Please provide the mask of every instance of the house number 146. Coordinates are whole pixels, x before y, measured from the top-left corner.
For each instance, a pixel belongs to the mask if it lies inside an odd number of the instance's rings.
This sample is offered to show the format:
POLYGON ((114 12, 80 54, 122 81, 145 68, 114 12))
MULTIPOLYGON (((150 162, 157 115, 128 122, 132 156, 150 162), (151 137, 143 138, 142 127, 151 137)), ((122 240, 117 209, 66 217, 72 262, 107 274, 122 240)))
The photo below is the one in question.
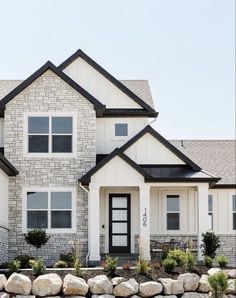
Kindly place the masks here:
POLYGON ((143 215, 143 226, 146 227, 147 225, 147 212, 145 207, 143 215))

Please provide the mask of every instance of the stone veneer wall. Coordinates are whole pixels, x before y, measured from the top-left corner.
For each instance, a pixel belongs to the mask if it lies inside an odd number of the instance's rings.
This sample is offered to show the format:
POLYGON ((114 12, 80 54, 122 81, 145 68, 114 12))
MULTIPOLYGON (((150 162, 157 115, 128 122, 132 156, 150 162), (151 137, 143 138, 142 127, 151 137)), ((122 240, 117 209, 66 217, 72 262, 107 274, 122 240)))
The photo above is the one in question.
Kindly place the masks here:
POLYGON ((0 265, 2 262, 6 262, 8 259, 8 229, 5 228, 0 226, 0 265))
POLYGON ((220 238, 221 243, 221 247, 217 250, 217 256, 220 255, 224 255, 228 257, 229 261, 229 265, 236 267, 236 232, 235 235, 218 235, 220 238))
POLYGON ((100 253, 105 253, 105 235, 104 234, 100 234, 100 253))
POLYGON ((79 240, 81 248, 81 257, 85 260, 88 244, 88 214, 87 193, 78 186, 78 179, 92 167, 95 165, 96 157, 96 117, 93 105, 50 70, 48 70, 7 104, 5 114, 5 155, 9 160, 19 171, 19 176, 9 178, 9 260, 20 254, 34 254, 33 248, 26 244, 22 232, 22 187, 72 187, 77 189, 76 196, 76 233, 71 234, 52 234, 49 242, 40 251, 39 255, 44 257, 48 264, 52 264, 58 259, 60 252, 69 252, 74 240, 79 240), (48 157, 25 157, 23 153, 24 129, 24 112, 72 112, 77 114, 77 156, 72 158, 48 157))

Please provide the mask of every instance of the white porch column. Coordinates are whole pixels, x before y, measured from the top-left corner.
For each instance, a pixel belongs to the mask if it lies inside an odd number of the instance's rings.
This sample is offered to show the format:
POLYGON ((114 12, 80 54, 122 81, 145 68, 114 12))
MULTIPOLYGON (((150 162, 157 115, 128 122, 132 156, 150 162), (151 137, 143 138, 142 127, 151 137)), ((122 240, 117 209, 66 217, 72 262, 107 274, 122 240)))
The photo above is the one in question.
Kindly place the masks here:
POLYGON ((95 262, 95 263, 100 261, 100 208, 100 204, 99 187, 96 185, 90 184, 89 186, 88 203, 88 239, 89 257, 89 261, 91 262, 95 262))
POLYGON ((201 261, 204 259, 202 252, 199 246, 201 243, 202 238, 201 234, 206 232, 209 228, 208 222, 209 224, 208 215, 208 187, 209 189, 208 183, 201 183, 203 184, 199 184, 197 188, 198 192, 198 238, 198 260, 201 261))
POLYGON ((139 186, 139 203, 140 207, 139 218, 140 222, 139 243, 139 247, 140 253, 144 258, 144 259, 148 260, 152 259, 150 257, 150 186, 147 184, 143 184, 139 186))

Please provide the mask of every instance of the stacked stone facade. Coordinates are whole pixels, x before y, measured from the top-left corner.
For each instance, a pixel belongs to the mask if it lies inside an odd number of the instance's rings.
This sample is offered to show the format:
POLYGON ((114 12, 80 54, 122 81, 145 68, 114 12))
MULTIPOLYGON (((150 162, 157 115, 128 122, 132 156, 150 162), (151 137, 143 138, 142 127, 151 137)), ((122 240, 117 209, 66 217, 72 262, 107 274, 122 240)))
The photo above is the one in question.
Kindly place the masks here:
POLYGON ((75 240, 80 242, 82 260, 85 260, 88 244, 88 214, 87 193, 79 187, 78 182, 79 178, 95 165, 96 155, 96 117, 93 105, 86 99, 55 74, 49 69, 24 90, 8 103, 5 113, 5 156, 19 171, 19 176, 9 178, 9 260, 20 254, 33 254, 33 248, 26 244, 22 230, 22 213, 27 211, 22 210, 23 188, 32 187, 72 187, 76 189, 76 233, 71 233, 63 234, 59 233, 50 235, 51 237, 48 243, 40 249, 40 255, 45 258, 48 264, 52 264, 58 259, 61 252, 68 252, 71 248, 75 240), (23 150, 24 139, 28 136, 24 134, 24 112, 69 112, 76 113, 77 119, 77 152, 76 157, 25 157, 23 150))
POLYGON ((1 262, 6 262, 8 259, 8 229, 4 227, 1 227, 0 225, 0 258, 1 262))

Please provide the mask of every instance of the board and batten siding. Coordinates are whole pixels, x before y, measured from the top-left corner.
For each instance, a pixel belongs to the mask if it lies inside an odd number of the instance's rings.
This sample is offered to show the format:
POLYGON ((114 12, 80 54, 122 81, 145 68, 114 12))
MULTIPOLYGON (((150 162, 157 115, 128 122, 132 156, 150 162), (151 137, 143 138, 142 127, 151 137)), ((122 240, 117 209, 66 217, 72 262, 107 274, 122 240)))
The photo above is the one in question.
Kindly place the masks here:
POLYGON ((4 147, 4 118, 0 118, 0 148, 3 147, 4 147))
POLYGON ((106 108, 129 108, 140 109, 142 108, 112 83, 96 70, 85 61, 81 58, 78 58, 74 61, 63 70, 66 74, 92 95, 106 106, 106 108))
POLYGON ((8 227, 8 189, 9 185, 8 181, 9 179, 7 175, 7 174, 0 169, 0 227, 8 227))
POLYGON ((96 150, 97 154, 108 154, 116 148, 120 147, 145 127, 147 126, 149 121, 148 118, 96 118, 96 150), (115 123, 122 123, 127 124, 128 130, 128 136, 115 136, 115 123))

